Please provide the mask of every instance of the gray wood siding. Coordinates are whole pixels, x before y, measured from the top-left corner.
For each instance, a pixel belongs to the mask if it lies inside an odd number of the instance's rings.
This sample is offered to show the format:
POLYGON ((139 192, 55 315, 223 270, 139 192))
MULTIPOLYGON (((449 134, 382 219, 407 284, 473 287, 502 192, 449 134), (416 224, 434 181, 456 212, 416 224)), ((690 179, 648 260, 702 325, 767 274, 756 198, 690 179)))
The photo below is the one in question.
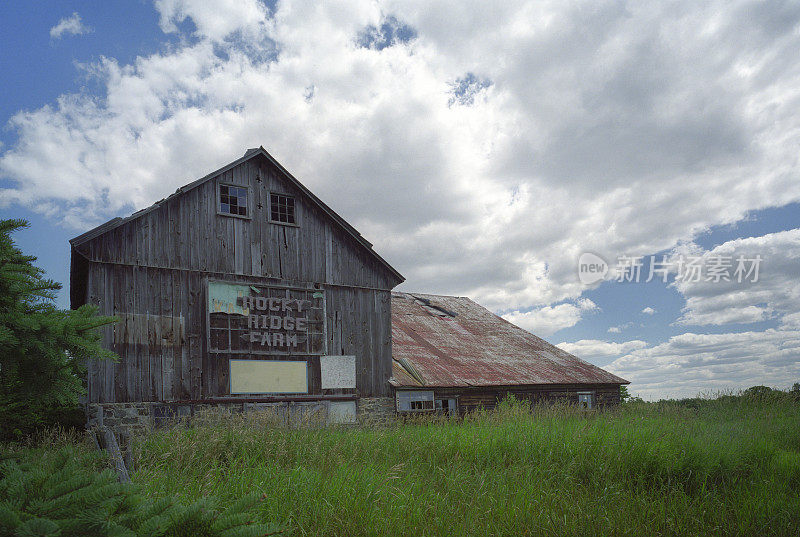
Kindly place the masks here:
POLYGON ((152 267, 165 267, 352 286, 391 289, 400 282, 356 241, 311 203, 269 162, 256 157, 180 195, 164 201, 162 205, 77 247, 80 252, 92 260, 152 267), (249 208, 252 216, 248 219, 217 215, 217 186, 218 182, 248 186, 250 190, 249 208), (269 223, 269 192, 287 193, 295 197, 298 227, 269 223))
MULTIPOLYGON (((73 267, 85 272, 85 301, 99 305, 102 313, 117 315, 122 321, 104 331, 104 345, 120 355, 119 363, 91 363, 88 372, 90 402, 164 401, 199 400, 228 395, 228 360, 237 356, 221 356, 207 352, 207 278, 229 281, 292 285, 320 285, 326 300, 326 329, 328 354, 356 355, 358 396, 389 396, 388 380, 391 373, 391 331, 390 290, 400 281, 350 235, 308 199, 267 159, 253 158, 165 202, 160 206, 73 249, 73 267), (250 219, 217 215, 217 182, 248 186, 250 219), (268 220, 270 191, 295 195, 298 226, 275 225, 268 220)), ((318 358, 310 357, 309 393, 322 395, 318 358)))

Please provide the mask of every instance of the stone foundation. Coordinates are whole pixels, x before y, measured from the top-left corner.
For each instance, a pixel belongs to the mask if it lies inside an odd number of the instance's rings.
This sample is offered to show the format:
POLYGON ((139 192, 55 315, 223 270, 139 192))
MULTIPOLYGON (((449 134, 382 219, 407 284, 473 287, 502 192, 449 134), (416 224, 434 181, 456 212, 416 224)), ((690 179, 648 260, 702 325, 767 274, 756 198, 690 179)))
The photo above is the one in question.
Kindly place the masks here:
POLYGON ((396 409, 394 397, 379 397, 371 398, 363 397, 358 399, 357 404, 357 414, 359 424, 366 425, 388 425, 396 419, 396 409))
POLYGON ((339 424, 389 424, 396 416, 394 399, 390 397, 366 398, 362 397, 354 400, 291 401, 281 402, 229 402, 191 403, 138 402, 128 403, 89 403, 86 408, 88 428, 107 426, 118 435, 121 444, 126 443, 126 439, 146 432, 151 429, 181 423, 217 423, 227 417, 252 412, 259 412, 258 418, 266 424, 293 426, 339 424))

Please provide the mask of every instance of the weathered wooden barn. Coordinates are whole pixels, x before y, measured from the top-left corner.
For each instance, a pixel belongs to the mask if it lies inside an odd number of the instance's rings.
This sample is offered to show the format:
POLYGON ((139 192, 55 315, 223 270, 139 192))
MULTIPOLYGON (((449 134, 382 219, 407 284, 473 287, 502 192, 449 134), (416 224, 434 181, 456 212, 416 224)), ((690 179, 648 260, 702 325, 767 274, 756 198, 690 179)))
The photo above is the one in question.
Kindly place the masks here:
POLYGON ((494 314, 467 298, 411 293, 392 293, 393 376, 390 381, 396 391, 396 405, 398 412, 425 412, 444 411, 461 413, 480 408, 492 409, 509 392, 519 399, 536 402, 563 401, 591 408, 620 403, 620 386, 629 382, 578 358, 494 314))
POLYGON ((104 345, 119 355, 120 362, 90 363, 88 375, 88 407, 90 422, 116 425, 192 413, 200 405, 228 405, 235 410, 260 405, 284 405, 287 411, 314 407, 341 421, 352 421, 357 412, 392 412, 390 290, 404 280, 353 227, 316 197, 262 148, 248 150, 243 157, 182 188, 163 200, 128 217, 114 219, 71 240, 71 307, 89 303, 98 305, 103 314, 118 316, 119 322, 104 332, 104 345))
POLYGON ((619 386, 628 382, 581 360, 511 324, 465 298, 391 292, 404 278, 373 250, 370 243, 281 166, 262 148, 247 150, 243 157, 182 188, 163 200, 128 217, 115 219, 71 240, 71 307, 96 303, 103 314, 118 316, 119 322, 104 331, 104 345, 118 354, 121 361, 89 363, 87 409, 91 424, 125 427, 149 424, 212 406, 238 411, 271 406, 285 413, 320 412, 333 421, 353 422, 360 415, 382 420, 397 412, 466 411, 479 407, 490 408, 508 392, 533 400, 567 399, 591 407, 619 402, 619 386))

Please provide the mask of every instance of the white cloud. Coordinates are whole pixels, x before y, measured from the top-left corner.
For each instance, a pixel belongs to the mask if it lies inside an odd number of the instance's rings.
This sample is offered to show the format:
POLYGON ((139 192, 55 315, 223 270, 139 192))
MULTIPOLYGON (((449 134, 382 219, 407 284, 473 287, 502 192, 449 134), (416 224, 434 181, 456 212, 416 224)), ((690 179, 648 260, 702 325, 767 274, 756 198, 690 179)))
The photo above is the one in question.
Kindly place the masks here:
MULTIPOLYGON (((654 399, 666 397, 693 397, 702 392, 737 390, 756 385, 767 385, 785 389, 800 378, 800 331, 770 329, 760 332, 751 332, 712 334, 687 333, 672 337, 667 342, 651 347, 643 347, 619 353, 626 353, 604 368, 631 381, 631 391, 647 398, 654 399)), ((585 343, 580 341, 570 345, 579 347, 585 343)), ((585 346, 590 347, 596 342, 587 342, 585 346)), ((566 350, 572 351, 560 344, 566 350)))
POLYGON ((792 313, 793 314, 784 315, 781 320, 781 328, 789 330, 800 330, 800 312, 792 313))
POLYGON ((18 112, 9 123, 19 138, 0 153, 0 176, 13 186, 0 189, 0 205, 15 203, 63 216, 64 222, 82 229, 108 218, 147 205, 242 154, 245 148, 262 145, 317 194, 353 224, 408 278, 408 289, 467 295, 497 311, 539 311, 520 318, 535 329, 550 330, 576 323, 581 309, 572 303, 584 290, 576 275, 578 254, 590 250, 610 260, 622 252, 664 251, 708 226, 738 221, 748 211, 800 200, 796 151, 800 138, 800 77, 793 58, 800 43, 800 10, 773 4, 690 2, 675 5, 658 2, 504 2, 501 6, 480 2, 280 2, 272 14, 259 2, 160 0, 156 5, 164 32, 182 32, 191 21, 193 38, 125 66, 108 57, 90 69, 105 91, 97 97, 75 92, 37 110, 18 112), (358 38, 369 28, 380 29, 389 19, 414 30, 416 38, 383 40, 388 46, 359 47, 358 38), (469 98, 452 100, 464 80, 477 81, 469 98))
POLYGON ((559 330, 573 326, 588 312, 596 311, 598 307, 590 299, 581 299, 576 304, 566 303, 538 308, 525 312, 516 311, 501 315, 504 319, 541 337, 548 337, 559 330))
POLYGON ((726 242, 706 252, 693 244, 683 244, 674 250, 673 260, 699 258, 698 265, 708 268, 715 259, 728 266, 727 270, 729 281, 702 274, 699 281, 677 279, 674 286, 686 299, 686 305, 677 324, 688 325, 722 325, 734 323, 751 323, 767 320, 800 311, 800 228, 756 237, 742 238, 726 242), (745 271, 737 276, 736 271, 741 257, 745 271), (748 277, 746 271, 758 268, 758 276, 754 272, 748 277))
POLYGON ((633 327, 635 323, 631 322, 627 322, 619 325, 610 327, 607 331, 609 333, 619 333, 629 328, 633 327))
POLYGON ((651 307, 646 307, 640 312, 647 315, 652 315, 657 312, 656 311, 656 310, 651 307))
POLYGON ((93 30, 83 23, 80 16, 76 11, 69 17, 63 18, 54 26, 49 29, 50 37, 54 39, 58 39, 65 35, 79 35, 89 33, 93 30))
POLYGON ((561 342, 557 346, 570 353, 583 359, 590 361, 602 360, 604 358, 620 356, 647 347, 647 342, 639 340, 633 340, 620 343, 607 342, 598 340, 581 340, 574 342, 561 342))
MULTIPOLYGON (((155 4, 160 16, 159 26, 165 33, 178 32, 178 24, 190 18, 196 28, 196 35, 214 40, 221 40, 238 31, 250 31, 267 25, 267 9, 262 3, 256 0, 216 0, 212 2, 205 0, 156 0, 155 4)), ((250 32, 249 38, 253 39, 257 37, 254 32, 250 32)))

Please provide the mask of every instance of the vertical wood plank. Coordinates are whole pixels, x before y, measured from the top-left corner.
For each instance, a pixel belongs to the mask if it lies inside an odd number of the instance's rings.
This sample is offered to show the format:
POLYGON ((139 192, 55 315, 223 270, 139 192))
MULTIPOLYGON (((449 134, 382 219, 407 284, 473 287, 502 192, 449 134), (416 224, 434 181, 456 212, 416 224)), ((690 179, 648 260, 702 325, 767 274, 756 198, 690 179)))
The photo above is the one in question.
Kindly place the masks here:
POLYGON ((170 271, 162 271, 161 275, 158 301, 159 299, 160 328, 162 348, 160 354, 160 367, 161 373, 160 378, 161 392, 159 398, 160 401, 170 400, 172 396, 171 376, 172 364, 172 355, 174 343, 173 321, 174 317, 171 300, 172 296, 172 279, 170 271))
POLYGON ((188 280, 187 273, 183 273, 179 275, 180 281, 176 291, 179 304, 180 302, 184 321, 184 343, 180 349, 180 376, 178 379, 178 395, 179 399, 185 400, 189 399, 191 394, 190 387, 191 380, 190 375, 189 348, 188 339, 191 328, 189 323, 191 306, 188 301, 188 280))

